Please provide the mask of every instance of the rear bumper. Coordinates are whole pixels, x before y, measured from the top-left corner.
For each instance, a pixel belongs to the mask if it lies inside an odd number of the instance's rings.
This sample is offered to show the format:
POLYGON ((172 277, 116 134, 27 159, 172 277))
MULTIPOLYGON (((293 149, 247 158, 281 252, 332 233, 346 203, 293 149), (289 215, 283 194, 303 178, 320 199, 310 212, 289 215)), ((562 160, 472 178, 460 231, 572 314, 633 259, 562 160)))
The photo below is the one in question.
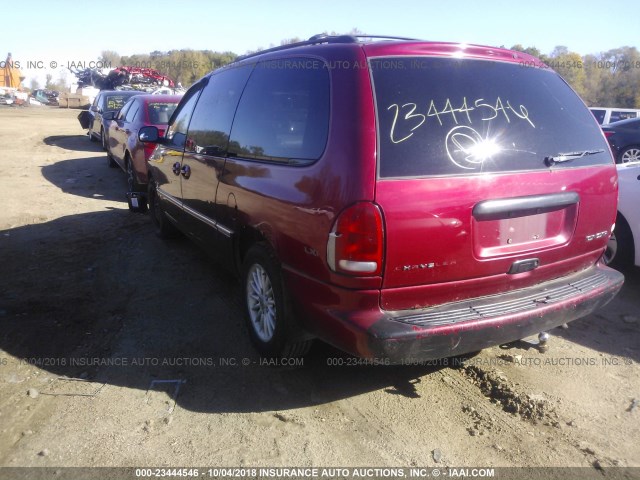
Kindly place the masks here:
MULTIPOLYGON (((504 294, 477 298, 426 309, 399 311, 384 311, 371 302, 372 292, 332 292, 331 297, 335 303, 337 294, 360 295, 360 301, 340 302, 351 306, 345 309, 340 308, 334 303, 331 307, 324 307, 316 300, 296 305, 297 314, 306 319, 306 326, 319 337, 357 356, 393 363, 423 361, 465 354, 493 346, 514 341, 561 325, 592 313, 612 300, 622 286, 624 278, 619 272, 599 264, 592 268, 558 279, 504 294)), ((298 278, 292 297, 296 298, 299 288, 306 288, 304 279, 298 278)), ((316 296, 322 289, 317 284, 314 291, 316 296)))

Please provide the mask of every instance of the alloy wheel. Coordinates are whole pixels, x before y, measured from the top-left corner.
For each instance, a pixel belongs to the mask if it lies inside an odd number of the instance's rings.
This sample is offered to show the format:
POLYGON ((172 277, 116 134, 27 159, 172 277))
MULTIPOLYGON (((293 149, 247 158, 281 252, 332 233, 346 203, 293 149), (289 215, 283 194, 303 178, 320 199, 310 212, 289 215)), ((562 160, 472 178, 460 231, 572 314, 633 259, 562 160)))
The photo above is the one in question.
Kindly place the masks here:
POLYGON ((622 154, 621 159, 622 163, 640 162, 640 148, 629 148, 622 154))
POLYGON ((247 305, 252 326, 259 339, 264 342, 269 342, 273 337, 276 326, 276 302, 275 295, 271 281, 265 269, 260 264, 253 264, 250 269, 247 277, 246 294, 247 305))

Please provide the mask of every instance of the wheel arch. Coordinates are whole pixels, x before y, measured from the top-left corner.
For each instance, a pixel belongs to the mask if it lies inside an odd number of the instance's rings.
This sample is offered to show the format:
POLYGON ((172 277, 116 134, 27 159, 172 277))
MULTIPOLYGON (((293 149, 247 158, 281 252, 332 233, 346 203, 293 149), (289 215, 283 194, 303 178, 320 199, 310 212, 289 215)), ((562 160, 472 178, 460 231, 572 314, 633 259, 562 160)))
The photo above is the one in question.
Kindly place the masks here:
POLYGON ((242 269, 242 265, 247 254, 251 247, 258 243, 263 243, 269 247, 272 251, 276 252, 273 236, 269 230, 257 228, 249 226, 242 226, 237 232, 235 246, 235 264, 238 274, 242 269))
POLYGON ((626 253, 629 257, 628 260, 632 266, 637 263, 639 258, 637 250, 638 248, 638 239, 634 237, 634 233, 629 222, 626 218, 623 213, 618 210, 616 217, 616 225, 615 232, 619 232, 618 238, 623 238, 628 236, 628 241, 630 244, 627 249, 626 253))
POLYGON ((616 226, 619 220, 623 222, 626 228, 630 235, 630 239, 632 243, 631 247, 631 251, 634 257, 631 261, 635 264, 640 263, 640 255, 638 251, 640 246, 639 241, 640 239, 634 237, 634 232, 629 222, 626 218, 622 212, 618 211, 616 218, 616 226))

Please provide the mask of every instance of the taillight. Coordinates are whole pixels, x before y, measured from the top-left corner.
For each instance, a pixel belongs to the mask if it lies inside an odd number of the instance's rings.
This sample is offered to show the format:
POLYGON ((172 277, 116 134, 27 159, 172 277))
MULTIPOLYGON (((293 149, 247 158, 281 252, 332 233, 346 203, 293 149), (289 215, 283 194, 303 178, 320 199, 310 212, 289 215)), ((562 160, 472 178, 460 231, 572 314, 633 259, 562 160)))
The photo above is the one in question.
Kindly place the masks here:
POLYGON ((379 209, 375 204, 368 202, 360 202, 349 207, 341 212, 335 222, 327 243, 327 260, 330 268, 335 272, 361 276, 373 276, 380 275, 382 271, 383 247, 383 227, 382 216, 379 209))
POLYGON ((608 138, 612 136, 615 132, 611 131, 604 131, 604 134, 606 138, 608 138))
POLYGON ((153 143, 144 143, 144 148, 145 160, 148 160, 152 154, 157 144, 153 143))

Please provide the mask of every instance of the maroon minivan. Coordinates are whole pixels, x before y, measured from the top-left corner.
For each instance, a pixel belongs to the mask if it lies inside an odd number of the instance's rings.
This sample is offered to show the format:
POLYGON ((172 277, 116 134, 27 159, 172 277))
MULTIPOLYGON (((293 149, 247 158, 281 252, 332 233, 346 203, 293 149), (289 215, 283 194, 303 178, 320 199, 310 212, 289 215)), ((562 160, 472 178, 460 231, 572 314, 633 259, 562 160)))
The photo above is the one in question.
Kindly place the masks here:
POLYGON ((600 263, 616 217, 617 177, 613 159, 601 130, 585 105, 560 76, 530 55, 496 48, 405 39, 318 35, 305 42, 278 47, 243 58, 204 77, 189 89, 171 118, 165 139, 152 126, 140 129, 140 140, 160 142, 149 162, 149 205, 159 235, 168 236, 180 230, 241 275, 247 322, 253 342, 264 356, 302 355, 317 337, 354 355, 386 362, 418 361, 468 353, 548 330, 590 313, 610 301, 622 286, 623 276, 600 263))

